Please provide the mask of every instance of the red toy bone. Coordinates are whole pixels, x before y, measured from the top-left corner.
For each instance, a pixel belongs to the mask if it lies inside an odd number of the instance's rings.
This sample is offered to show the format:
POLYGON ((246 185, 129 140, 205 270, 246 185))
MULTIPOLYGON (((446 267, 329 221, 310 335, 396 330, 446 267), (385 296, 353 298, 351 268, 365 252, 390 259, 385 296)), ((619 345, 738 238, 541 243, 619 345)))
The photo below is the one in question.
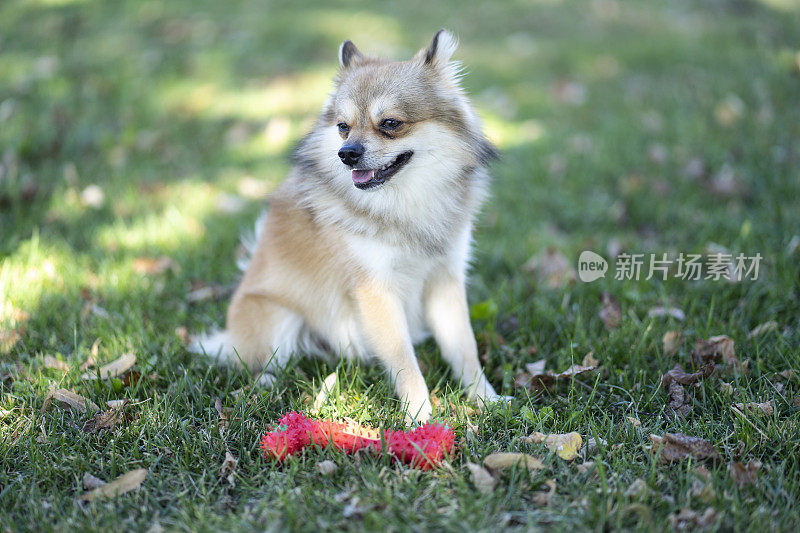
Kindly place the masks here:
MULTIPOLYGON (((261 446, 267 458, 271 456, 281 461, 312 444, 322 447, 332 445, 348 453, 352 453, 363 448, 370 448, 379 453, 382 449, 380 430, 353 423, 344 423, 328 420, 313 420, 300 413, 290 411, 280 419, 275 430, 268 432, 262 437, 261 446)), ((452 451, 454 444, 454 432, 441 423, 428 423, 420 427, 406 431, 384 431, 384 438, 387 451, 397 460, 416 468, 431 469, 440 464, 444 456, 452 451)))

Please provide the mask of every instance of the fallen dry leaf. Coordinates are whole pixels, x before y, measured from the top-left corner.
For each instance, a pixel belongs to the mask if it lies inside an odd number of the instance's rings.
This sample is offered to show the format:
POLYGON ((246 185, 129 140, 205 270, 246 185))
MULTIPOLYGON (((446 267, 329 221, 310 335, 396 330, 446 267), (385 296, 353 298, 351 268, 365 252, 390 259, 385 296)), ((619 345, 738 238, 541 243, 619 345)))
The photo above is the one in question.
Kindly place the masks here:
POLYGON ((680 512, 676 513, 670 514, 668 518, 670 524, 673 529, 680 530, 690 530, 707 529, 715 526, 718 521, 719 514, 716 509, 709 507, 701 514, 688 508, 683 508, 680 512))
POLYGON ((774 321, 770 321, 760 324, 754 328, 748 333, 747 338, 750 339, 761 335, 778 329, 778 324, 774 321))
POLYGON ((745 464, 738 462, 734 462, 730 464, 730 473, 731 477, 738 486, 742 487, 749 484, 755 484, 757 480, 757 477, 762 467, 762 463, 758 461, 751 461, 745 464))
POLYGON ((598 367, 600 363, 599 360, 594 357, 594 351, 591 351, 585 355, 581 363, 582 366, 587 367, 598 367))
POLYGON ((238 465, 238 460, 232 455, 230 451, 226 449, 225 457, 223 461, 222 465, 220 469, 220 476, 225 477, 229 484, 233 487, 235 486, 234 474, 238 465))
POLYGON ((792 381, 795 377, 795 371, 792 369, 787 369, 777 374, 777 377, 778 376, 788 381, 792 381))
POLYGON ((668 415, 680 418, 685 418, 691 410, 691 394, 683 387, 686 385, 691 385, 709 376, 714 371, 714 367, 713 363, 707 363, 695 373, 687 373, 680 364, 676 364, 674 368, 663 375, 661 379, 660 386, 668 391, 668 405, 670 409, 668 415))
POLYGON ((664 355, 666 356, 670 356, 676 353, 682 344, 683 339, 683 335, 681 331, 673 330, 675 331, 668 331, 663 335, 662 340, 664 355))
POLYGON ((540 491, 535 493, 532 498, 535 505, 540 506, 547 506, 551 505, 553 496, 555 495, 557 486, 555 480, 551 479, 545 480, 545 484, 549 489, 546 491, 540 491))
POLYGON ((139 274, 156 275, 161 274, 169 270, 177 273, 180 269, 179 265, 171 258, 167 256, 162 256, 158 258, 141 257, 133 260, 133 271, 139 274))
POLYGON ((621 321, 621 306, 617 300, 607 292, 602 292, 602 301, 599 313, 599 317, 607 329, 614 329, 618 327, 621 321))
POLYGON ((209 300, 219 300, 227 297, 231 295, 235 287, 230 285, 206 284, 193 284, 192 290, 187 294, 186 299, 189 302, 199 302, 209 300))
POLYGON ((327 476, 331 475, 337 470, 338 466, 334 462, 329 460, 325 460, 316 464, 317 469, 322 475, 327 476))
POLYGON ((493 470, 503 470, 518 465, 523 466, 529 470, 537 470, 545 468, 543 462, 536 457, 523 453, 493 453, 487 456, 484 460, 484 465, 493 470))
POLYGON ((581 447, 583 442, 581 437, 577 432, 573 432, 566 434, 543 434, 535 431, 533 434, 525 438, 525 442, 534 444, 543 443, 550 449, 555 451, 558 456, 565 460, 571 460, 578 456, 578 451, 581 447))
POLYGON ((710 362, 717 362, 721 360, 729 368, 737 371, 741 368, 741 364, 735 353, 734 341, 729 337, 725 335, 718 335, 705 340, 701 339, 697 340, 691 354, 692 361, 699 367, 710 362))
POLYGON ((544 360, 535 363, 526 365, 527 372, 521 372, 515 378, 515 386, 537 392, 554 388, 559 381, 571 379, 593 371, 597 368, 593 366, 585 366, 574 364, 561 373, 554 373, 550 370, 544 372, 544 360))
POLYGON ((541 360, 531 363, 526 364, 526 370, 532 375, 540 375, 545 373, 546 359, 541 359, 541 360))
POLYGON ((53 356, 49 355, 45 355, 43 359, 43 364, 45 368, 57 370, 62 371, 69 371, 69 365, 65 362, 60 360, 53 356))
POLYGON ((218 424, 220 435, 222 435, 227 428, 229 424, 228 417, 226 412, 222 405, 220 397, 216 397, 214 403, 214 407, 218 415, 218 424))
POLYGON ((664 374, 661 378, 661 388, 667 388, 673 381, 681 385, 691 385, 708 377, 714 372, 714 365, 709 363, 702 366, 697 372, 691 373, 687 373, 680 364, 676 364, 673 369, 664 374))
POLYGON ((657 455, 659 463, 667 463, 692 458, 699 460, 717 460, 720 456, 719 452, 707 441, 703 439, 689 436, 679 433, 668 433, 662 436, 654 435, 650 435, 650 439, 653 445, 650 449, 651 454, 657 455))
POLYGON ((575 281, 578 276, 571 262, 562 254, 554 248, 550 247, 530 258, 523 268, 528 272, 534 275, 538 282, 546 285, 550 288, 556 289, 567 283, 575 281))
POLYGON ((762 403, 754 402, 746 403, 739 403, 735 404, 736 408, 745 413, 746 413, 758 416, 772 416, 774 413, 774 402, 772 400, 762 403))
POLYGON ((577 466, 577 469, 579 473, 584 474, 588 472, 594 468, 595 462, 593 461, 587 461, 577 466))
POLYGON ((45 398, 42 411, 48 410, 51 401, 56 401, 82 413, 86 413, 88 411, 95 412, 100 409, 94 402, 70 390, 60 388, 50 390, 45 398))
POLYGON ((496 481, 489 471, 483 467, 474 463, 468 462, 467 466, 471 473, 471 479, 473 484, 477 490, 484 494, 491 494, 493 491, 496 484, 496 481))
POLYGON ((127 372, 136 363, 136 356, 130 353, 126 353, 116 360, 108 364, 103 366, 96 372, 86 372, 81 376, 83 380, 93 380, 100 379, 106 379, 115 378, 127 372))
POLYGON ((106 485, 107 483, 104 481, 87 472, 85 473, 82 481, 83 487, 86 490, 92 490, 106 485))
POLYGON ((87 420, 83 427, 83 431, 89 433, 98 432, 102 430, 111 430, 118 424, 122 424, 127 425, 133 420, 133 416, 128 408, 130 401, 126 399, 120 406, 112 408, 106 411, 96 413, 91 419, 87 420))
POLYGON ((685 313, 681 309, 673 307, 655 306, 648 311, 648 317, 652 318, 671 317, 679 321, 685 321, 685 313))
POLYGON ((641 422, 638 418, 632 417, 628 416, 630 417, 627 417, 628 422, 636 428, 638 428, 641 426, 641 422))
POLYGON ((108 483, 98 487, 80 496, 77 500, 84 501, 91 501, 98 499, 112 498, 117 496, 140 488, 148 473, 148 469, 137 469, 128 472, 108 483))
POLYGON ((677 418, 686 418, 691 411, 691 398, 689 394, 683 386, 676 382, 671 382, 668 388, 668 406, 670 410, 668 414, 677 418))

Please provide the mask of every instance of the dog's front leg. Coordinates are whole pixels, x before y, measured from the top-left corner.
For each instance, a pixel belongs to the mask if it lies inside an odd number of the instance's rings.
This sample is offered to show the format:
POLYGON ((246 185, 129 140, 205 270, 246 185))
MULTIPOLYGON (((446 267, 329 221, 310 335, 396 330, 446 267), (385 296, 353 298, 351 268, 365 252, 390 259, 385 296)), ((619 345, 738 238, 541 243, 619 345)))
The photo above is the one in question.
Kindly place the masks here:
POLYGON ((456 377, 467 391, 469 397, 487 401, 494 401, 500 398, 486 378, 479 362, 477 346, 470 322, 464 282, 456 276, 444 270, 438 270, 426 282, 424 300, 426 321, 440 347, 443 359, 449 363, 456 377))
POLYGON ((384 364, 394 380, 397 394, 400 400, 406 404, 407 421, 425 422, 429 419, 432 411, 428 390, 418 365, 414 352, 402 303, 397 295, 393 294, 389 288, 377 280, 371 280, 358 286, 355 293, 362 330, 370 347, 380 361, 384 364))

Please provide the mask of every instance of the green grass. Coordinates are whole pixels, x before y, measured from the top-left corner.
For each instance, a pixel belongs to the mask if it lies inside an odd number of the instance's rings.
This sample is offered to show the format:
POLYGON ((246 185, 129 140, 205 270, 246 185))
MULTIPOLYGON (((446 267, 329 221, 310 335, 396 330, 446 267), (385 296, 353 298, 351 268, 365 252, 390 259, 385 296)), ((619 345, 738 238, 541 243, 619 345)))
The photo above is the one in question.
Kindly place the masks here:
POLYGON ((800 366, 799 246, 791 240, 800 232, 800 6, 792 0, 635 2, 356 3, 236 2, 3 1, 0 15, 0 410, 0 526, 5 530, 146 529, 157 523, 169 530, 362 530, 663 529, 679 509, 718 509, 721 530, 796 530, 800 525, 800 385, 797 379, 779 383, 774 373, 800 366), (442 25, 456 31, 462 43, 457 55, 470 70, 464 81, 503 156, 493 167, 494 194, 478 224, 470 299, 498 309, 474 320, 492 383, 517 398, 508 406, 476 411, 454 388, 432 342, 417 349, 428 382, 445 407, 441 414, 458 432, 458 452, 446 467, 432 472, 409 471, 378 457, 355 458, 318 450, 279 466, 260 457, 258 436, 286 410, 307 408, 326 375, 338 369, 342 384, 324 414, 386 426, 398 423, 398 407, 379 368, 305 360, 290 370, 274 391, 253 390, 247 373, 211 366, 187 352, 175 328, 202 331, 224 319, 225 298, 189 302, 186 295, 200 284, 234 284, 238 232, 251 225, 267 194, 288 172, 287 154, 321 106, 335 73, 337 45, 349 37, 363 49, 405 58, 425 44, 442 25), (550 290, 522 269, 528 258, 552 245, 575 262, 581 250, 702 253, 712 244, 764 257, 759 280, 739 283, 604 279, 550 290), (683 422, 669 419, 658 378, 678 361, 687 365, 692 339, 730 334, 750 373, 710 377, 694 389, 693 411, 683 422), (697 464, 658 465, 644 449, 650 433, 681 432, 710 440, 724 459, 711 465, 705 500, 692 492, 697 464), (56 407, 40 412, 51 381, 98 402, 128 397, 137 402, 130 426, 96 434, 81 431, 87 416, 56 407), (538 357, 559 371, 592 350, 604 368, 594 380, 536 398, 513 388, 515 374, 538 357), (58 356, 77 369, 97 338, 103 363, 129 350, 138 356, 137 371, 154 376, 129 387, 83 383, 76 369, 66 373, 43 368, 42 355, 58 356), (526 451, 544 459, 545 471, 505 473, 490 496, 474 489, 466 466, 494 451, 526 451), (608 441, 586 460, 596 462, 588 472, 522 440, 533 431, 579 434, 608 441), (109 480, 133 468, 150 469, 141 491, 90 505, 76 503, 84 472, 109 480), (762 461, 757 484, 739 488, 729 477, 728 463, 762 461), (621 303, 622 325, 608 331, 597 316, 603 290, 621 303), (774 416, 741 418, 731 410, 732 402, 775 400, 774 416), (136 258, 170 257, 176 267, 155 275, 136 272, 136 258), (688 340, 675 355, 663 356, 661 335, 678 328, 688 340), (227 448, 239 459, 234 488, 218 473, 227 448), (680 307, 687 320, 646 317, 655 304, 680 307), (221 437, 213 401, 218 396, 229 411, 231 425, 221 437), (558 487, 548 507, 535 503, 550 478, 558 487), (99 185, 105 197, 96 207, 86 206, 89 185, 99 185), (340 466, 330 478, 320 475, 314 465, 327 458, 340 466), (747 332, 770 320, 778 329, 750 339, 747 332), (648 488, 637 495, 625 491, 639 478, 648 488), (733 175, 734 191, 713 188, 733 175), (731 398, 722 391, 723 378, 736 388, 731 398))

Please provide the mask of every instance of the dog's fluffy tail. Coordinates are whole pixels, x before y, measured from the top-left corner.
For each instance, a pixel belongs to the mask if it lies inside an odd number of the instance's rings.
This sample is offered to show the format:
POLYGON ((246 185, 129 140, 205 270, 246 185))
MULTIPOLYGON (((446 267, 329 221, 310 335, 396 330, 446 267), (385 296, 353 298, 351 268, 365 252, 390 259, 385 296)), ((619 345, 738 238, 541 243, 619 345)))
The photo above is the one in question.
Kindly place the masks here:
POLYGON ((228 361, 235 356, 234 350, 226 331, 222 330, 215 330, 209 333, 200 335, 193 337, 188 349, 194 353, 207 356, 218 360, 223 363, 228 361))
MULTIPOLYGON (((188 348, 191 352, 213 358, 223 363, 237 358, 232 344, 225 330, 215 329, 208 333, 201 334, 193 337, 188 348)), ((245 252, 236 262, 238 268, 243 272, 247 269, 262 234, 267 214, 266 208, 259 216, 252 231, 243 233, 241 237, 241 242, 245 252)))

